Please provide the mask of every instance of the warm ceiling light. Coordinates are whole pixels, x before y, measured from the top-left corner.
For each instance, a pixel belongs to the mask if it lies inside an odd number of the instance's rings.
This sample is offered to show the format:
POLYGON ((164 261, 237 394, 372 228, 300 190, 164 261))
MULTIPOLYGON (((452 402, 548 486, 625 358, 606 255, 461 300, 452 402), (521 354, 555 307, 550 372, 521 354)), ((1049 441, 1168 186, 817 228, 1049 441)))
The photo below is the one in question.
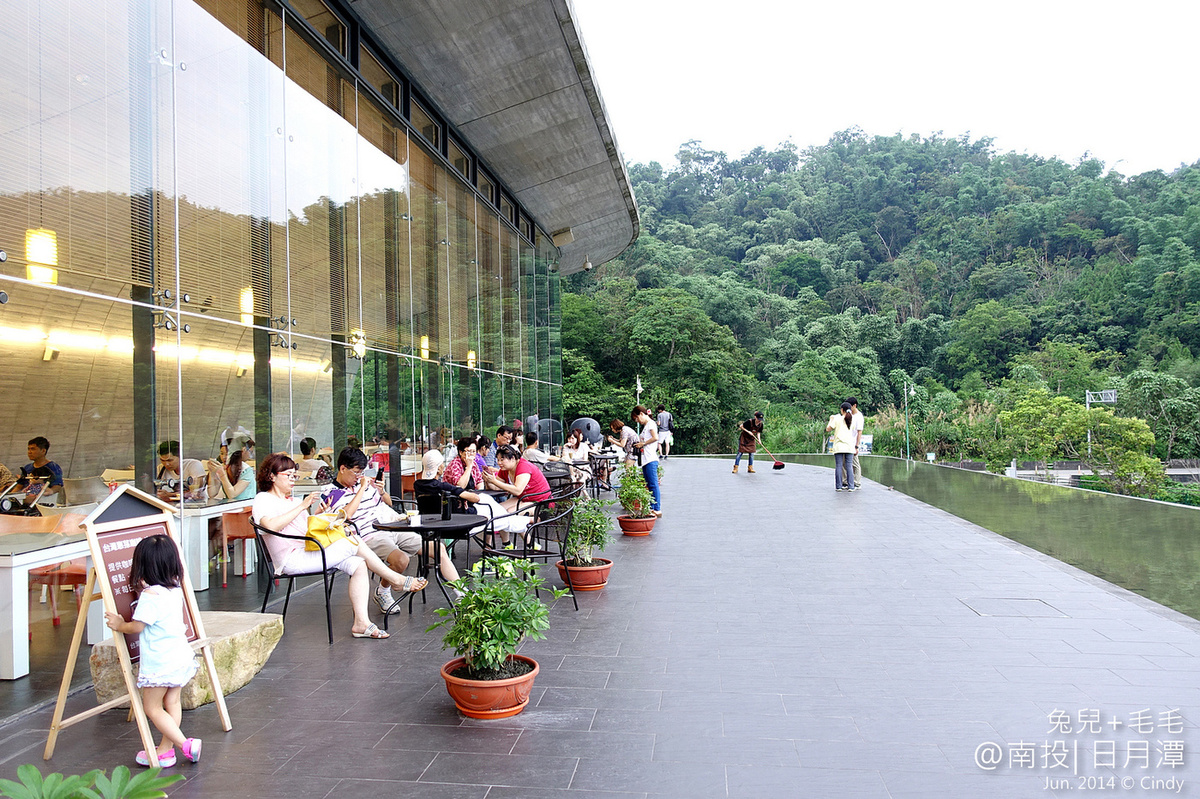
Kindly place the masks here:
POLYGON ((57 269, 58 261, 56 233, 51 230, 39 228, 26 230, 26 278, 35 282, 53 285, 57 284, 57 269))
POLYGON ((420 355, 423 360, 428 360, 430 356, 429 341, 429 336, 420 336, 420 355))
POLYGON ((34 282, 52 285, 57 285, 58 273, 56 269, 30 263, 26 265, 26 275, 27 279, 34 282))
POLYGON ((467 367, 473 370, 476 366, 476 352, 473 350, 469 350, 467 354, 467 367))
POLYGON ((367 351, 367 347, 364 332, 360 330, 356 330, 351 333, 351 348, 356 358, 363 359, 367 351))
POLYGON ((241 316, 240 318, 243 325, 249 325, 253 324, 254 301, 253 288, 247 287, 241 290, 239 301, 241 316))
POLYGON ((56 235, 53 230, 39 228, 26 230, 26 261, 56 268, 58 264, 56 235))

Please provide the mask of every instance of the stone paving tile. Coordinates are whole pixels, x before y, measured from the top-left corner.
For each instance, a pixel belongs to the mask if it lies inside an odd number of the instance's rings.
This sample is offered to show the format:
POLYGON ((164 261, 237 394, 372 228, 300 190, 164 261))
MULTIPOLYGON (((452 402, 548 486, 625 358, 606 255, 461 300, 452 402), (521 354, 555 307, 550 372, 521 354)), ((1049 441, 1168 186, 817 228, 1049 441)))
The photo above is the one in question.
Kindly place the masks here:
MULTIPOLYGON (((817 797, 1065 797, 1073 787, 1047 787, 1045 770, 981 769, 974 760, 980 744, 1050 743, 1049 713, 1099 709, 1109 715, 1177 707, 1188 752, 1200 744, 1200 624, 1033 551, 875 484, 849 496, 828 491, 828 469, 790 464, 784 471, 730 476, 728 461, 675 458, 665 464, 665 516, 648 539, 617 537, 605 553, 618 564, 605 591, 554 603, 547 640, 524 645, 542 664, 529 707, 519 716, 497 721, 465 720, 453 707, 436 672, 448 657, 436 633, 425 633, 441 597, 390 618, 391 640, 352 641, 343 582, 337 591, 334 646, 328 646, 319 591, 294 596, 284 637, 264 672, 228 700, 235 729, 226 734, 211 706, 184 714, 183 729, 205 739, 205 759, 177 770, 187 777, 171 797, 411 797, 493 799, 812 796, 817 797), (738 525, 713 524, 736 507, 738 525)), ((109 711, 62 732, 51 768, 75 772, 130 762, 141 743, 121 711, 109 711)), ((11 778, 19 762, 40 762, 49 708, 0 726, 0 777, 11 778)), ((1200 761, 1177 771, 1194 784, 1200 761)), ((95 700, 84 693, 70 701, 81 710, 95 700)), ((1089 739, 1079 750, 1090 759, 1097 744, 1089 739)))
MULTIPOLYGON (((849 799, 890 799, 890 795, 880 773, 872 769, 790 768, 734 765, 727 768, 727 796, 733 799, 755 799, 766 796, 789 795, 780 793, 780 786, 791 786, 794 796, 833 797, 849 799)), ((679 794, 665 794, 670 797, 679 794)))

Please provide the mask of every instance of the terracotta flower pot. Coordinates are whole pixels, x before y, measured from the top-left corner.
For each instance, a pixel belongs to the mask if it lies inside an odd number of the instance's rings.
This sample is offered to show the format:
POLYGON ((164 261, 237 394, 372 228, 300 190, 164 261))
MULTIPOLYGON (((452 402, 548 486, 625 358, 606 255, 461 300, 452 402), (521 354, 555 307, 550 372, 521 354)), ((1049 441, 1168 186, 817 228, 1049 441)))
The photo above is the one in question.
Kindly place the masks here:
POLYGON ((625 536, 648 536, 658 518, 653 516, 646 518, 635 518, 627 516, 618 516, 617 521, 625 536))
POLYGON ((532 671, 519 677, 489 681, 465 679, 453 676, 452 672, 465 665, 465 659, 460 657, 447 662, 441 669, 441 674, 446 683, 447 690, 460 712, 469 717, 480 719, 496 719, 509 717, 520 713, 527 705, 533 682, 539 670, 539 664, 531 658, 514 654, 511 658, 532 664, 532 671))
POLYGON ((570 586, 577 591, 594 591, 602 589, 606 584, 612 565, 612 560, 600 558, 593 558, 594 565, 588 566, 566 566, 560 561, 556 563, 561 579, 567 584, 566 571, 570 571, 570 586))

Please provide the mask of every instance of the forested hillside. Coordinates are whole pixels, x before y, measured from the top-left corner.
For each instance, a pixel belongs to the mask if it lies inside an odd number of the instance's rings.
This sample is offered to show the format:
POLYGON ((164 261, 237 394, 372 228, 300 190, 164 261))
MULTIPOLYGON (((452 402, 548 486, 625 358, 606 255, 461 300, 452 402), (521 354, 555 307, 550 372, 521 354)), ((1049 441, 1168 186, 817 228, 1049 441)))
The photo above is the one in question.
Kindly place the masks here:
POLYGON ((1000 463, 1018 455, 1070 457, 1076 442, 1032 440, 1001 414, 1061 396, 1081 405, 1086 389, 1118 388, 1117 416, 1142 418, 1155 440, 1131 447, 1162 459, 1200 456, 1200 166, 1126 177, 1091 159, 1074 165, 1029 155, 995 153, 988 139, 875 137, 849 130, 810 150, 759 148, 736 161, 691 142, 680 148, 677 168, 667 171, 656 163, 631 165, 630 174, 642 214, 642 236, 620 259, 564 281, 563 326, 567 416, 627 417, 638 375, 646 390, 642 398, 674 410, 684 451, 730 451, 736 422, 758 407, 767 408, 769 444, 809 451, 818 449, 822 424, 843 396, 856 393, 874 424, 877 448, 900 454, 906 384, 915 450, 1000 463))

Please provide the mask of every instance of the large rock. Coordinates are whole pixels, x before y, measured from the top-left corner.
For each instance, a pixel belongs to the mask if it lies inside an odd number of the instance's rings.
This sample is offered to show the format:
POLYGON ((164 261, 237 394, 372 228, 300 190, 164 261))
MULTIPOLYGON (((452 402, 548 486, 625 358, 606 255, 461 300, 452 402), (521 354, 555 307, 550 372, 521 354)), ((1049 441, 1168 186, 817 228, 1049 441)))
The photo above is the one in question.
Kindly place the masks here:
MULTIPOLYGON (((205 629, 211 639, 211 650, 223 691, 227 695, 246 685, 264 666, 283 634, 283 619, 282 615, 241 612, 208 611, 200 613, 205 629)), ((89 661, 96 697, 101 704, 126 694, 114 640, 110 638, 93 646, 89 661)), ((215 700, 202 659, 198 658, 199 670, 182 691, 181 701, 183 709, 192 709, 215 700)), ((135 679, 139 663, 133 663, 135 679)))

